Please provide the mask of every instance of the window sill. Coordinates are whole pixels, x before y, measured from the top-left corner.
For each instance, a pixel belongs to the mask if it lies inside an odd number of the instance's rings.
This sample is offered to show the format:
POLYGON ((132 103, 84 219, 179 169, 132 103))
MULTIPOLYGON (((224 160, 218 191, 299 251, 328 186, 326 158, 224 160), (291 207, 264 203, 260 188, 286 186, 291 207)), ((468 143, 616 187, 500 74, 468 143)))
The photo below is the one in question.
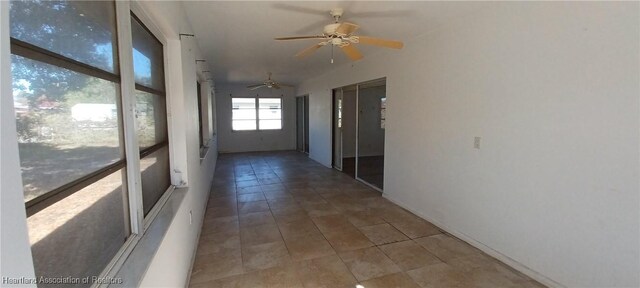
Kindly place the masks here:
POLYGON ((124 262, 115 274, 115 278, 122 279, 122 283, 109 285, 109 287, 138 287, 158 250, 186 195, 188 191, 188 187, 183 188, 175 188, 175 189, 161 208, 142 236, 138 240, 133 249, 126 258, 124 262))

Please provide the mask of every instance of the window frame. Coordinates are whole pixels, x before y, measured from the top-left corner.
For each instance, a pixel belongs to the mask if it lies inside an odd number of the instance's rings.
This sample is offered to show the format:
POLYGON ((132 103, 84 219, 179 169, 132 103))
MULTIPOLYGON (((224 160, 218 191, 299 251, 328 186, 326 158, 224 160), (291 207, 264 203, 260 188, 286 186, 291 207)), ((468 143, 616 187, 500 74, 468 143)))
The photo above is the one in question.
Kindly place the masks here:
POLYGON ((276 131, 282 131, 284 128, 284 101, 283 96, 273 97, 275 96, 269 97, 262 97, 258 96, 250 97, 237 97, 231 96, 231 100, 230 102, 232 114, 231 115, 230 127, 232 132, 237 132, 241 133, 248 132, 276 131), (255 114, 256 128, 248 130, 237 130, 233 129, 233 124, 234 120, 254 120, 252 119, 233 119, 233 99, 254 99, 255 108, 255 114), (259 106, 260 99, 280 99, 280 108, 281 114, 280 119, 261 119, 264 120, 280 120, 280 128, 276 129, 260 129, 260 116, 259 114, 260 110, 259 106))

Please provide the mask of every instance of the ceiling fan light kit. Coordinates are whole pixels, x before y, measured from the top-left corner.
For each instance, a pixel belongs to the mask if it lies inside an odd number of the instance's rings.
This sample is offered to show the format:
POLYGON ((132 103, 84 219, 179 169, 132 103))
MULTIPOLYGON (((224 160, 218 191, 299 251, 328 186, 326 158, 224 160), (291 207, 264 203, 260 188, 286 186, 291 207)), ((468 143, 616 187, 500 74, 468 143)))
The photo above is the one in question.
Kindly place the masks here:
MULTIPOLYGON (((329 13, 334 19, 334 23, 324 26, 323 31, 323 35, 284 37, 274 39, 276 40, 293 40, 316 39, 322 39, 322 41, 299 52, 294 56, 297 58, 302 58, 312 54, 323 46, 331 44, 332 48, 335 46, 341 49, 350 60, 357 61, 364 57, 354 44, 363 44, 395 49, 402 49, 403 43, 399 41, 378 38, 366 36, 358 36, 353 34, 361 26, 347 22, 339 22, 344 12, 343 8, 334 8, 329 13)), ((332 53, 331 63, 333 63, 333 51, 332 53)))

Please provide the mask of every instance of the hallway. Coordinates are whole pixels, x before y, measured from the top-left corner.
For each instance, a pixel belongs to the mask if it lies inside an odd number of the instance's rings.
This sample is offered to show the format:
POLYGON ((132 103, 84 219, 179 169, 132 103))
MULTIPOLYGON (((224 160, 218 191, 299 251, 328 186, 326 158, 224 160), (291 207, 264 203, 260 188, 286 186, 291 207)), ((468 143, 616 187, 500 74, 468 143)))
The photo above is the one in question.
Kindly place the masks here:
POLYGON ((323 166, 296 152, 262 152, 258 153, 221 154, 218 159, 214 182, 207 208, 190 280, 191 287, 357 287, 417 287, 539 287, 543 286, 461 241, 442 232, 436 227, 381 197, 380 193, 338 172, 323 166))

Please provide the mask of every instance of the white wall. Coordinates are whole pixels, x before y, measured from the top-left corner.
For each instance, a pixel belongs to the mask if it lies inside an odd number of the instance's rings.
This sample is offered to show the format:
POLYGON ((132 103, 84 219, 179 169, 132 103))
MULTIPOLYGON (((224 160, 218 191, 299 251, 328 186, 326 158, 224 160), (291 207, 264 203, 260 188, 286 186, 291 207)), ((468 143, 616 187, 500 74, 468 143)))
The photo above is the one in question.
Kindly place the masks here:
POLYGON ((263 88, 256 90, 248 90, 245 85, 221 85, 216 87, 216 107, 217 111, 216 113, 218 122, 217 126, 219 137, 219 151, 222 153, 237 152, 260 151, 285 150, 294 150, 296 145, 296 104, 294 90, 291 88, 283 88, 279 90, 273 89, 263 88), (255 97, 256 93, 260 97, 282 97, 283 101, 283 130, 253 131, 232 131, 231 120, 232 107, 230 94, 234 97, 255 97))
POLYGON ((299 85, 298 94, 310 94, 311 158, 329 166, 331 162, 331 88, 387 76, 387 107, 385 196, 488 252, 548 284, 581 287, 639 286, 640 254, 639 139, 640 19, 638 3, 575 2, 497 3, 415 39, 407 39, 403 51, 387 51, 366 55, 364 61, 343 65, 331 72, 299 85), (474 136, 482 137, 481 150, 473 149, 474 136))
MULTIPOLYGON (((1 136, 0 149, 1 169, 0 184, 0 223, 1 231, 0 248, 1 252, 0 267, 0 277, 18 278, 25 277, 31 279, 35 277, 27 230, 26 213, 24 202, 23 185, 21 176, 16 129, 13 99, 11 91, 10 50, 9 39, 10 35, 9 26, 9 6, 7 1, 0 1, 0 93, 2 97, 0 107, 1 124, 0 131, 1 136)), ((36 285, 23 285, 34 287, 36 285)))

